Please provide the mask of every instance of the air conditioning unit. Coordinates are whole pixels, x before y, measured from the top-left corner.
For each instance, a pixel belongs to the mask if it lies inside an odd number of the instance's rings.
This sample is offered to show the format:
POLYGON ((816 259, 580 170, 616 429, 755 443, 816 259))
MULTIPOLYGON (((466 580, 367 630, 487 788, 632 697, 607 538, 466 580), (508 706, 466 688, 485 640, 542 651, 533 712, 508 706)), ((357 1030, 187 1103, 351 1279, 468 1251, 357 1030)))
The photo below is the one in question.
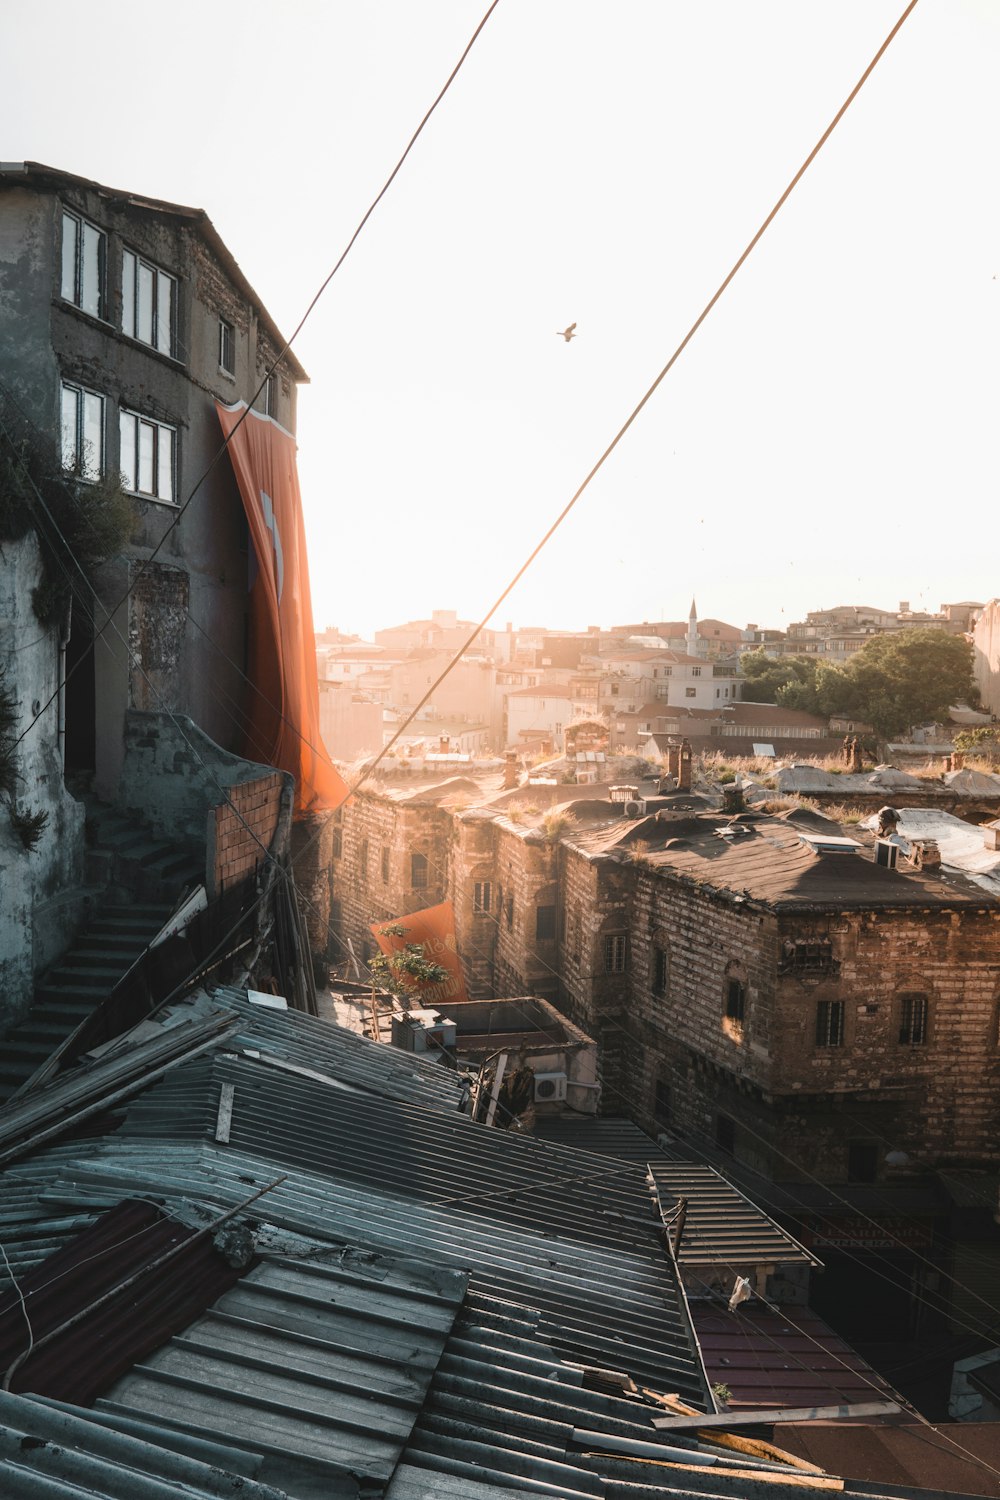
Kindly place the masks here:
POLYGON ((646 815, 646 799, 629 799, 623 805, 623 815, 628 818, 640 818, 646 815))
POLYGON ((534 1087, 533 1098, 535 1103, 551 1103, 565 1101, 567 1096, 568 1079, 566 1073, 561 1072, 537 1072, 534 1076, 534 1087))
POLYGON ((886 840, 877 840, 875 846, 875 864, 889 868, 896 868, 899 854, 899 845, 886 840))

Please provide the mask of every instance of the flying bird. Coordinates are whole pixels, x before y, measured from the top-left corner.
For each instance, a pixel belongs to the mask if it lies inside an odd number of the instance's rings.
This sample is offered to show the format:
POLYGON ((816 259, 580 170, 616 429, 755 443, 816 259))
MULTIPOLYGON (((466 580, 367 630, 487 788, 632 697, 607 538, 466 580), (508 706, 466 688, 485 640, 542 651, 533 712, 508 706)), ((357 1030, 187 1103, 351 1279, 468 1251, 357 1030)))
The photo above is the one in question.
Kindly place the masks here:
POLYGON ((577 324, 574 320, 565 330, 557 330, 557 336, 562 336, 567 343, 575 336, 577 324))

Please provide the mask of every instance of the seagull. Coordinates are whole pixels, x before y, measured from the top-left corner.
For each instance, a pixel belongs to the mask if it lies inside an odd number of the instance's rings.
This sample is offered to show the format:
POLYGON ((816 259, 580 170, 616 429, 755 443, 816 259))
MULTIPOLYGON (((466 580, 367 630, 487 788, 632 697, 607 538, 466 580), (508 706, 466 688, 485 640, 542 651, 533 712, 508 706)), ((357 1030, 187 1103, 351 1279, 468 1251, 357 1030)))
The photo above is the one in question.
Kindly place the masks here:
POLYGON ((567 343, 575 336, 575 332, 577 325, 575 321, 563 330, 557 330, 557 336, 562 336, 567 343))

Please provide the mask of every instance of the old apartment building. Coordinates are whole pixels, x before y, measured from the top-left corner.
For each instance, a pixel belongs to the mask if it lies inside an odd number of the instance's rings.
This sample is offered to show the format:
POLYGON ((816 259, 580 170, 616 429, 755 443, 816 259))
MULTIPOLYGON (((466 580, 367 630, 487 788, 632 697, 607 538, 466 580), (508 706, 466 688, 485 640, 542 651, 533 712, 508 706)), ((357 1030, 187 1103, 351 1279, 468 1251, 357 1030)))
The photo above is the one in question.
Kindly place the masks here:
POLYGON ((144 916, 116 917, 90 976, 71 969, 58 980, 60 1004, 85 1006, 113 986, 191 880, 204 886, 209 904, 252 878, 289 827, 293 778, 272 771, 271 753, 250 731, 279 684, 262 676, 263 649, 251 616, 250 580, 262 571, 220 425, 219 405, 240 410, 256 398, 253 421, 294 433, 296 385, 306 375, 289 353, 264 380, 285 342, 204 211, 123 192, 33 162, 0 167, 0 436, 5 534, 0 569, 0 655, 6 668, 3 686, 16 707, 16 814, 35 815, 45 824, 32 848, 21 843, 0 810, 0 1024, 23 1012, 37 979, 110 903, 118 909, 145 898, 144 916), (106 526, 97 560, 81 565, 94 523, 106 526), (39 591, 58 605, 39 613, 39 591))

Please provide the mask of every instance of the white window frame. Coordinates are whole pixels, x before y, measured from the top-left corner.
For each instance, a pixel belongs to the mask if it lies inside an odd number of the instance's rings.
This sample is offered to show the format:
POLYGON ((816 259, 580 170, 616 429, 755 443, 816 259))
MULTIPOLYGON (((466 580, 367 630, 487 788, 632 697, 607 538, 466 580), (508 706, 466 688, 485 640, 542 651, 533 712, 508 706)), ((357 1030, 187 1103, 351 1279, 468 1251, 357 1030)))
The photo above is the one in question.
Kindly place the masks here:
POLYGON ((130 409, 122 407, 119 414, 120 452, 119 464, 124 488, 130 493, 165 504, 178 505, 178 435, 177 428, 130 409), (151 488, 142 488, 146 462, 143 449, 148 442, 151 488), (164 454, 164 443, 169 444, 164 454))
POLYGON ((473 909, 474 915, 487 915, 491 912, 492 898, 492 886, 489 880, 474 882, 473 909))
POLYGON ((271 417, 275 416, 276 402, 276 375, 273 371, 265 380, 261 394, 262 410, 265 416, 271 417))
POLYGON ((79 214, 64 208, 62 219, 61 282, 61 298, 90 316, 105 320, 107 304, 107 233, 79 214), (88 281, 95 289, 94 305, 87 305, 90 298, 88 281), (72 225, 72 241, 69 236, 72 225))
POLYGON ((175 357, 178 290, 178 279, 135 251, 125 248, 122 255, 122 331, 124 335, 171 358, 175 357), (139 329, 140 321, 145 322, 141 301, 142 277, 145 272, 149 278, 149 338, 139 329))
POLYGON ((62 465, 65 470, 74 472, 84 479, 96 480, 104 473, 106 452, 106 401, 104 396, 72 381, 62 380, 60 389, 61 399, 62 465), (92 417, 95 409, 96 404, 98 431, 96 463, 88 452, 93 442, 88 436, 88 406, 92 417))

